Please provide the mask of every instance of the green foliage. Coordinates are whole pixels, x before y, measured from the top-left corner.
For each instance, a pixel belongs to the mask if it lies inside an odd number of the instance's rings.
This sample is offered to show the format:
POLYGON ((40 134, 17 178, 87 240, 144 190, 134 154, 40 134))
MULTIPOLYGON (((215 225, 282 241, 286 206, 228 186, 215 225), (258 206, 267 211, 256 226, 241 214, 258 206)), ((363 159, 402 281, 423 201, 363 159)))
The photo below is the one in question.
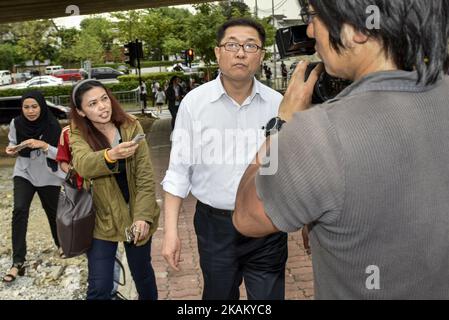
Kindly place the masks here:
POLYGON ((211 4, 200 4, 194 6, 197 11, 196 14, 186 21, 187 28, 186 32, 188 36, 190 47, 194 48, 197 57, 201 57, 204 62, 208 64, 216 60, 214 51, 216 44, 216 31, 219 26, 224 23, 226 19, 223 14, 219 6, 211 4))
POLYGON ((7 43, 8 44, 0 44, 0 69, 3 70, 12 70, 13 66, 22 62, 24 60, 21 56, 17 51, 17 47, 11 44, 7 43))
POLYGON ((88 34, 81 34, 76 41, 75 45, 71 49, 70 51, 74 60, 82 61, 89 60, 93 63, 99 63, 105 61, 103 60, 104 52, 100 40, 96 36, 88 34))
MULTIPOLYGON (((176 63, 182 61, 178 60, 180 61, 141 61, 141 68, 163 67, 165 66, 166 67, 171 66, 176 63)), ((107 64, 94 64, 93 67, 110 67, 116 69, 120 66, 126 65, 123 63, 109 63, 107 64)))
POLYGON ((232 18, 239 17, 249 17, 251 16, 251 12, 249 6, 242 2, 221 2, 220 4, 221 10, 223 14, 228 20, 232 18))
POLYGON ((135 41, 135 39, 139 38, 139 34, 142 23, 142 19, 144 12, 143 10, 130 10, 132 11, 119 12, 111 13, 111 17, 116 20, 115 27, 118 31, 117 38, 120 42, 124 44, 131 41, 135 41))
MULTIPOLYGON (((42 92, 46 97, 55 96, 66 96, 71 94, 72 86, 55 86, 51 87, 37 87, 21 89, 8 89, 0 90, 0 97, 20 96, 27 92, 31 90, 38 90, 42 92)), ((138 81, 131 81, 115 84, 106 84, 104 85, 113 92, 124 91, 128 91, 136 89, 138 86, 138 81)))
POLYGON ((79 62, 78 58, 73 54, 73 48, 76 44, 77 40, 80 35, 80 31, 75 28, 59 28, 57 33, 60 40, 60 45, 61 49, 59 50, 59 54, 57 58, 57 64, 61 64, 66 66, 75 62, 79 62))
MULTIPOLYGON (((154 9, 133 10, 124 12, 111 13, 109 17, 99 16, 92 16, 81 21, 81 31, 74 28, 57 28, 51 20, 42 20, 0 25, 0 44, 9 44, 14 47, 0 47, 0 64, 7 68, 25 60, 41 60, 50 59, 64 66, 78 64, 85 60, 91 60, 96 67, 108 61, 120 62, 123 58, 122 49, 125 43, 138 39, 143 42, 145 60, 162 60, 166 57, 174 55, 177 59, 182 50, 193 48, 195 52, 195 57, 204 61, 206 65, 216 61, 214 50, 216 45, 216 29, 227 20, 234 17, 252 17, 249 7, 241 2, 220 2, 219 4, 213 3, 194 4, 196 11, 193 15, 189 10, 185 9, 167 7, 154 9)), ((268 18, 259 19, 267 32, 267 47, 273 46, 275 31, 268 18)), ((171 66, 175 62, 150 62, 144 61, 141 67, 171 66)), ((117 63, 109 66, 116 68, 124 63, 117 63)), ((270 59, 268 54, 265 59, 270 59)))
MULTIPOLYGON (((150 82, 157 81, 160 83, 162 83, 169 80, 172 76, 177 76, 181 78, 188 78, 188 76, 186 76, 182 73, 176 72, 160 72, 162 73, 158 73, 144 74, 142 76, 142 80, 146 82, 150 82)), ((126 75, 118 77, 118 79, 121 83, 132 82, 138 82, 138 78, 139 79, 137 75, 126 75)))
POLYGON ((35 21, 28 21, 20 24, 19 30, 21 37, 18 43, 18 52, 26 59, 32 60, 33 62, 38 60, 42 61, 49 58, 53 58, 56 50, 55 46, 56 44, 56 39, 55 37, 56 31, 51 20, 37 20, 35 21))
POLYGON ((80 25, 83 36, 88 35, 96 37, 99 41, 104 51, 108 51, 112 49, 113 45, 113 41, 115 36, 114 27, 114 23, 111 21, 103 17, 95 17, 83 19, 80 25))
POLYGON ((169 35, 164 41, 162 46, 164 54, 169 55, 173 55, 177 56, 181 51, 185 50, 188 46, 186 42, 186 41, 170 36, 169 35))

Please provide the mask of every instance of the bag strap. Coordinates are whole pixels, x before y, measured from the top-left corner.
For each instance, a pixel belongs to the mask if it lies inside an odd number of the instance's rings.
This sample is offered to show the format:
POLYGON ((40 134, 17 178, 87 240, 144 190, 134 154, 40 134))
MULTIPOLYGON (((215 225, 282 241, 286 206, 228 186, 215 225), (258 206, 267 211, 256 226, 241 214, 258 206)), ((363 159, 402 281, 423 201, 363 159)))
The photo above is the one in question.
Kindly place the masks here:
MULTIPOLYGON (((71 158, 70 161, 69 166, 69 170, 65 179, 65 180, 73 186, 77 187, 77 181, 76 177, 77 173, 73 166, 73 156, 72 149, 69 144, 69 150, 71 158)), ((89 183, 89 187, 87 191, 88 191, 92 192, 93 188, 93 179, 88 180, 89 183)), ((85 181, 88 179, 86 179, 83 177, 82 176, 83 181, 85 181)))
POLYGON ((126 285, 126 276, 124 267, 120 260, 116 257, 115 256, 115 261, 119 266, 122 272, 123 278, 123 282, 122 284, 119 280, 117 281, 115 280, 113 281, 119 285, 124 286, 126 285))

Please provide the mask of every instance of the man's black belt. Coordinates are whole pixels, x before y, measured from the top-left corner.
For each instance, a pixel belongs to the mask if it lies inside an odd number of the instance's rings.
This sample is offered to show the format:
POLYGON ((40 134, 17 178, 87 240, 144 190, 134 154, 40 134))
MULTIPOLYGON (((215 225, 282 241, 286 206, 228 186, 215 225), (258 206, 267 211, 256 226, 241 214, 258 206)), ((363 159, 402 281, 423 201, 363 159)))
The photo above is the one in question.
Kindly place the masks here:
POLYGON ((214 208, 210 206, 199 201, 197 202, 197 206, 203 210, 208 212, 210 213, 224 215, 228 216, 232 216, 233 212, 232 210, 226 210, 214 208))

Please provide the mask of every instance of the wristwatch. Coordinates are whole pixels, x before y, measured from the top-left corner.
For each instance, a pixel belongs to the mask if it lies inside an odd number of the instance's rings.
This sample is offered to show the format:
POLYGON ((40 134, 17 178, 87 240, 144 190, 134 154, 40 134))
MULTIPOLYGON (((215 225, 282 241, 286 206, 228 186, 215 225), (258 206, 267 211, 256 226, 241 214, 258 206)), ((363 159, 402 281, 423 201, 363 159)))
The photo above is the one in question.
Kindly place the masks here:
POLYGON ((279 117, 275 117, 270 120, 265 127, 265 137, 269 137, 269 136, 278 132, 286 122, 279 117))

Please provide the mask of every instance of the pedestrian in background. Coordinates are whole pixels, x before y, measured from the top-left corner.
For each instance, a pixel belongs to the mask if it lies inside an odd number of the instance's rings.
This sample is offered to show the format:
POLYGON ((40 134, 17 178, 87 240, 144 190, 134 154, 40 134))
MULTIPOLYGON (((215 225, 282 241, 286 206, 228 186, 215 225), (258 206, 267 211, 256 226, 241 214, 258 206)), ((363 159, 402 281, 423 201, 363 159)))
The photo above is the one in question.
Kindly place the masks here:
POLYGON ((162 113, 162 107, 164 104, 166 100, 166 96, 165 93, 161 87, 159 87, 157 92, 156 93, 155 97, 156 101, 157 112, 160 114, 162 113))
POLYGON ((175 123, 180 104, 184 96, 184 92, 182 86, 180 85, 181 81, 181 79, 177 76, 173 76, 170 80, 169 85, 166 91, 166 95, 168 103, 168 107, 172 117, 171 125, 173 130, 175 126, 175 123))
POLYGON ((58 169, 58 165, 56 161, 57 146, 61 131, 60 125, 49 109, 42 93, 38 91, 32 91, 23 95, 21 101, 21 115, 11 121, 9 129, 9 144, 6 148, 6 155, 17 157, 13 173, 14 191, 14 204, 12 220, 12 240, 13 262, 8 274, 3 277, 3 282, 13 282, 18 275, 24 275, 27 249, 26 238, 30 206, 35 193, 37 192, 47 217, 55 246, 59 248, 56 225, 56 217, 59 194, 63 175, 58 169))

